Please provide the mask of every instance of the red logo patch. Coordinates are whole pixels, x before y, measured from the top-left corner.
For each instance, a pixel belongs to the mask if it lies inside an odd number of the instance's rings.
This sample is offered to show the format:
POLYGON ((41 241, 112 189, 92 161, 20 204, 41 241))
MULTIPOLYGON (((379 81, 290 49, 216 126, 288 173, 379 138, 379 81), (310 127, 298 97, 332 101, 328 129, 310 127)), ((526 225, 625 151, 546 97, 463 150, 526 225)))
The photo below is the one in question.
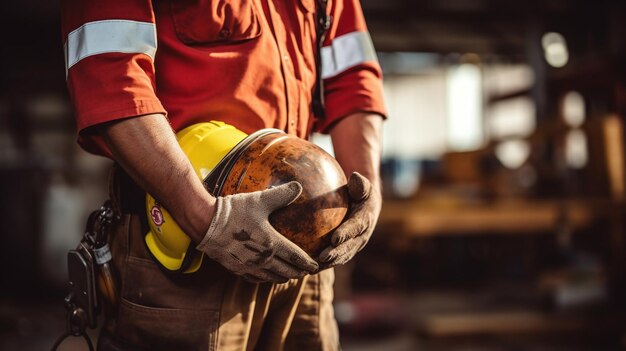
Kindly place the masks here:
POLYGON ((156 204, 155 207, 154 205, 150 211, 151 217, 151 218, 153 222, 156 226, 160 226, 164 223, 163 215, 160 209, 156 204))

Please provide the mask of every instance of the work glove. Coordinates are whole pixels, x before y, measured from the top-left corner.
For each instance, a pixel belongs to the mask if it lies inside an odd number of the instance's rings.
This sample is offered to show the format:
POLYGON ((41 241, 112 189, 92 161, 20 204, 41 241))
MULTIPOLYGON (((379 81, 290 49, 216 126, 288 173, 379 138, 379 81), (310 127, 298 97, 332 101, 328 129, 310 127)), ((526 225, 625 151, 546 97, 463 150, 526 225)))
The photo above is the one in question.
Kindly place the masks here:
POLYGON ((253 282, 284 282, 292 278, 301 278, 307 274, 316 272, 320 266, 300 248, 276 231, 269 222, 268 217, 275 210, 286 206, 293 202, 302 193, 302 187, 297 181, 293 181, 267 190, 217 197, 216 213, 205 236, 197 248, 232 272, 242 276, 247 280, 253 282))
POLYGON ((347 218, 340 226, 336 228, 331 236, 331 246, 323 250, 320 254, 318 258, 323 269, 332 267, 344 264, 350 260, 366 245, 372 234, 380 212, 382 204, 382 200, 380 192, 373 188, 368 179, 355 171, 350 177, 347 184, 349 197, 351 201, 347 218))

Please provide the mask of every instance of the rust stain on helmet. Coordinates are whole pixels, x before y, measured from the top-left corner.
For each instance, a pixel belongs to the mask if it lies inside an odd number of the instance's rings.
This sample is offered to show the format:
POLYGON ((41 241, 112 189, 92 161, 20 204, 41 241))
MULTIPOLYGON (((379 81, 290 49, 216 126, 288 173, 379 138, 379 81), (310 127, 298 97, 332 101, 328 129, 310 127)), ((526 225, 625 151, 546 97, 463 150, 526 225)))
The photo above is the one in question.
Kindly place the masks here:
POLYGON ((318 146, 308 141, 279 132, 258 136, 223 163, 231 169, 225 171, 221 169, 222 178, 213 180, 221 191, 217 195, 227 195, 261 190, 296 180, 302 185, 303 191, 299 198, 288 206, 272 213, 269 219, 271 224, 282 234, 300 247, 315 259, 326 246, 330 245, 329 233, 341 223, 347 212, 349 202, 347 193, 345 175, 335 159, 318 146))

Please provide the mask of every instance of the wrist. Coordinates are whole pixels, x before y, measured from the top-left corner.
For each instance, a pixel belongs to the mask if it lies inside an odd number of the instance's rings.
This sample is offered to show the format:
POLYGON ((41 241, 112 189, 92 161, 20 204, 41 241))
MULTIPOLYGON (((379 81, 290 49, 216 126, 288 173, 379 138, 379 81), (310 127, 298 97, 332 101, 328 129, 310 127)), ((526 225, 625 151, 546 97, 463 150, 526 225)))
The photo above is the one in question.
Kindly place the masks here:
POLYGON ((192 204, 188 214, 190 218, 188 220, 190 224, 188 235, 195 243, 201 242, 208 230, 216 213, 217 203, 216 198, 207 193, 202 198, 192 204))
POLYGON ((180 205, 172 209, 168 209, 178 224, 185 233, 193 242, 198 243, 202 241, 215 215, 216 209, 216 199, 204 190, 203 193, 193 196, 185 197, 180 205))

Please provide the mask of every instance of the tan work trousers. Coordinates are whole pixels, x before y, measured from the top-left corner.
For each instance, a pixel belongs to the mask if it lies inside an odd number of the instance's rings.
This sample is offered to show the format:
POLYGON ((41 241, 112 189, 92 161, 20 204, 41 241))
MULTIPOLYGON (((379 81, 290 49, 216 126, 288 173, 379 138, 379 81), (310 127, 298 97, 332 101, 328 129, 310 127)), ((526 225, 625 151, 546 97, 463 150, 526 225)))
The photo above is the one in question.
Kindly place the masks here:
POLYGON ((332 269, 282 284, 252 284, 225 270, 222 266, 206 257, 200 271, 190 274, 173 274, 163 271, 152 259, 143 240, 144 233, 140 219, 141 214, 125 214, 110 230, 110 242, 118 283, 119 303, 108 310, 105 325, 99 339, 98 349, 102 351, 123 350, 216 350, 220 351, 241 350, 266 350, 270 351, 289 350, 339 350, 338 332, 332 306, 334 273, 332 269))

